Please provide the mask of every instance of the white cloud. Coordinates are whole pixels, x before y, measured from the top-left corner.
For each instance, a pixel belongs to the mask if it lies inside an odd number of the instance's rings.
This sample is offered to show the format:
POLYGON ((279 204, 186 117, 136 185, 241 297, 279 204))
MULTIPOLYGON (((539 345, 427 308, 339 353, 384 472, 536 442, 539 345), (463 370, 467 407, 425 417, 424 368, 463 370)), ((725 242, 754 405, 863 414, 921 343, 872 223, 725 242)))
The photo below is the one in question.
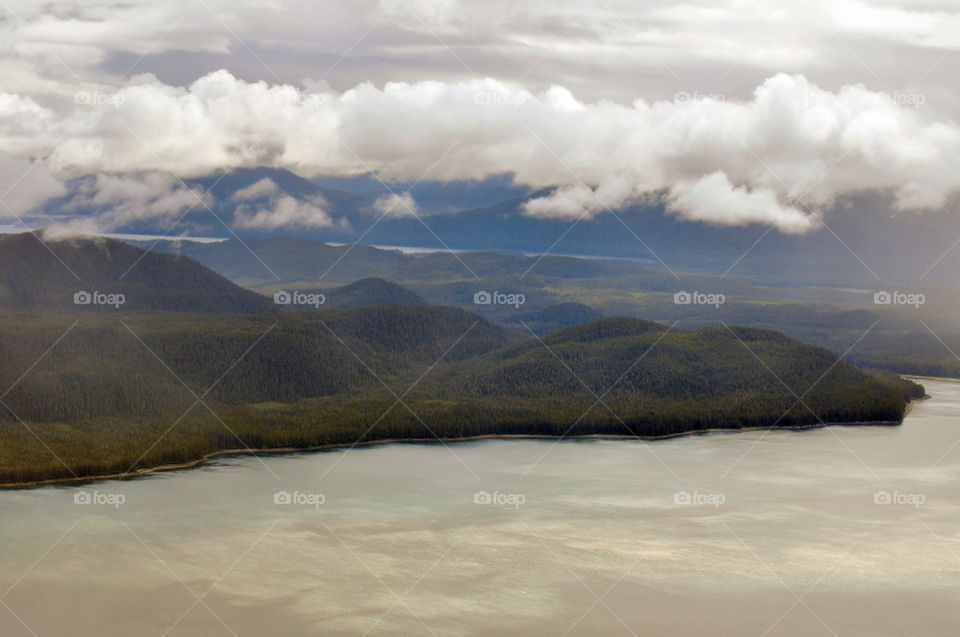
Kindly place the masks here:
POLYGON ((68 205, 61 212, 77 212, 77 216, 68 219, 54 218, 47 228, 52 236, 70 236, 80 234, 98 234, 112 231, 132 223, 150 221, 158 223, 161 229, 165 230, 191 209, 204 210, 213 200, 200 189, 188 187, 173 175, 153 172, 128 175, 104 174, 97 175, 93 180, 85 180, 75 191, 68 205))
POLYGON ((13 215, 18 216, 36 207, 51 198, 68 194, 64 184, 50 173, 46 165, 41 161, 32 161, 28 159, 6 157, 0 154, 0 219, 13 215))
POLYGON ((336 225, 330 215, 320 206, 298 200, 288 195, 283 195, 276 198, 265 206, 245 205, 238 207, 234 215, 234 223, 238 229, 253 230, 272 230, 280 228, 306 228, 329 227, 336 225))
POLYGON ((734 91, 741 98, 757 78, 781 71, 803 73, 822 82, 869 81, 878 87, 902 81, 919 81, 929 86, 952 76, 949 62, 934 64, 941 53, 959 49, 960 6, 949 0, 797 0, 768 7, 733 0, 665 4, 660 0, 616 0, 600 3, 571 0, 528 0, 518 3, 485 3, 472 0, 354 0, 276 0, 268 3, 250 0, 176 0, 120 3, 109 0, 5 0, 4 7, 12 16, 0 24, 0 66, 6 91, 72 95, 79 77, 108 86, 133 67, 185 85, 213 68, 225 67, 238 76, 288 82, 319 76, 342 89, 365 79, 377 82, 493 76, 541 87, 560 82, 584 100, 606 96, 626 101, 639 93, 661 99, 679 90, 734 91))
POLYGON ((372 207, 372 211, 380 215, 391 217, 414 216, 418 214, 419 209, 413 197, 410 193, 406 192, 401 194, 392 193, 378 197, 375 201, 372 207))
POLYGON ((776 226, 785 233, 804 233, 818 226, 819 218, 815 215, 809 215, 795 207, 781 203, 771 189, 763 187, 751 190, 744 186, 736 187, 731 184, 726 174, 718 171, 689 184, 678 185, 671 189, 668 206, 688 219, 721 225, 742 225, 750 223, 759 223, 776 226))
MULTIPOLYGON (((513 171, 517 181, 536 188, 558 187, 553 194, 527 204, 528 215, 567 218, 600 214, 651 196, 665 196, 679 215, 715 224, 773 223, 788 233, 816 227, 817 216, 839 198, 874 190, 892 195, 898 209, 939 209, 960 191, 960 125, 894 95, 876 92, 855 84, 828 92, 799 75, 777 74, 758 85, 748 100, 697 98, 672 101, 584 102, 562 86, 534 92, 491 79, 445 82, 389 83, 380 88, 366 82, 342 93, 329 92, 316 99, 293 86, 244 81, 220 70, 182 88, 167 85, 148 75, 132 79, 109 105, 73 104, 58 112, 44 109, 25 97, 7 95, 0 102, 0 147, 22 159, 42 155, 55 176, 167 174, 186 178, 241 167, 268 166, 288 168, 304 176, 361 174, 373 170, 387 180, 472 179, 513 171)), ((332 223, 322 203, 301 209, 288 202, 269 211, 246 212, 247 227, 276 227, 274 219, 315 226, 332 223)), ((380 204, 401 212, 404 202, 386 200, 380 204)))
POLYGON ((231 198, 235 200, 242 201, 261 198, 267 196, 272 195, 277 192, 278 187, 274 181, 269 178, 264 178, 251 185, 236 191, 231 198))

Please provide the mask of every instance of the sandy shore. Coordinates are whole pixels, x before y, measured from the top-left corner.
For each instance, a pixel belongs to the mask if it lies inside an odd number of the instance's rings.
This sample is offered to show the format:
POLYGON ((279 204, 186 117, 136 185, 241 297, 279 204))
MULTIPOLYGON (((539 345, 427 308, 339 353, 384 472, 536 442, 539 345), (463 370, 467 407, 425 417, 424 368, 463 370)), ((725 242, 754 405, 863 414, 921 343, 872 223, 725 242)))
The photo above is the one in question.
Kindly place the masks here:
MULTIPOLYGON (((399 438, 374 440, 351 443, 340 443, 306 447, 252 448, 229 449, 212 452, 194 460, 182 463, 160 465, 131 472, 51 479, 39 481, 0 483, 0 489, 21 488, 59 484, 82 483, 106 480, 122 480, 148 476, 156 473, 192 469, 222 456, 267 455, 318 452, 359 447, 393 444, 441 444, 503 439, 526 440, 618 440, 659 441, 691 436, 714 434, 733 434, 768 430, 783 431, 797 431, 835 426, 899 426, 901 421, 841 422, 793 426, 749 427, 730 429, 713 428, 693 430, 657 436, 643 436, 598 434, 571 436, 528 434, 490 434, 462 437, 440 438, 399 438)), ((908 403, 905 417, 913 404, 908 403)))

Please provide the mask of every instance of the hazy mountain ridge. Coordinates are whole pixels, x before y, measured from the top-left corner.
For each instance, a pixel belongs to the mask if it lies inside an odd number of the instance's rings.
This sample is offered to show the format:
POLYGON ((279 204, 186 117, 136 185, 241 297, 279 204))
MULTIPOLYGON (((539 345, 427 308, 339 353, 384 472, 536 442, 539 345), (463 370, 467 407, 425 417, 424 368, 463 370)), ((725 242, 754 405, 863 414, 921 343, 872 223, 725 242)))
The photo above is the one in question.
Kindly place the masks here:
MULTIPOLYGON (((170 228, 169 233, 230 238, 234 235, 223 224, 250 239, 296 234, 300 238, 353 243, 362 236, 367 245, 412 246, 431 249, 504 250, 533 253, 576 254, 634 259, 656 271, 676 270, 718 276, 730 270, 730 276, 768 285, 918 286, 942 285, 953 287, 960 254, 952 254, 951 245, 960 235, 960 220, 950 211, 920 214, 894 214, 890 199, 875 194, 841 201, 824 215, 824 226, 805 235, 788 235, 761 225, 719 226, 679 219, 661 203, 629 206, 612 214, 603 210, 588 218, 537 218, 524 213, 524 203, 549 191, 533 192, 511 185, 503 175, 478 182, 417 184, 413 190, 425 192, 419 219, 403 214, 382 218, 375 208, 376 199, 390 192, 369 178, 305 180, 286 170, 256 167, 187 181, 188 185, 207 193, 217 217, 199 205, 170 228), (264 218, 255 223, 250 217, 274 206, 281 195, 325 211, 329 222, 319 222, 316 214, 287 219, 287 225, 274 226, 264 218), (238 196, 264 180, 276 186, 277 191, 238 201, 238 196), (316 182, 335 184, 368 192, 360 193, 322 186, 316 182), (435 194, 450 191, 446 197, 435 194)), ((116 232, 153 234, 168 231, 168 223, 148 220, 130 222, 116 232)), ((71 195, 46 205, 47 215, 89 215, 96 210, 75 209, 71 195)), ((49 223, 38 216, 34 223, 49 223)))

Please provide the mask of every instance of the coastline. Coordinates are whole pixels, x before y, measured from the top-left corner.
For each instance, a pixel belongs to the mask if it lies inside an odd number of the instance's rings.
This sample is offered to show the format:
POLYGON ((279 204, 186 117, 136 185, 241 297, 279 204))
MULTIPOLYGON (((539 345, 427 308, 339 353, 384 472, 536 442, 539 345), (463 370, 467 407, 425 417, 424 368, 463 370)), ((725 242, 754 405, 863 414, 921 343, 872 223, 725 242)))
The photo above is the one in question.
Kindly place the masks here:
MULTIPOLYGON (((284 455, 298 453, 309 453, 374 446, 398 444, 439 444, 471 442, 489 440, 553 440, 557 441, 610 440, 653 442, 700 435, 729 434, 762 431, 800 431, 838 426, 898 426, 902 424, 903 419, 896 421, 836 422, 789 426, 726 428, 712 428, 692 430, 655 436, 641 436, 610 434, 593 434, 572 436, 540 434, 483 434, 472 436, 441 438, 397 438, 373 440, 350 443, 336 443, 305 447, 251 448, 228 449, 211 452, 193 460, 181 463, 159 465, 131 472, 51 479, 38 481, 0 483, 0 490, 71 484, 79 484, 109 480, 126 480, 144 477, 159 473, 193 469, 220 457, 284 455)), ((904 418, 909 414, 913 402, 907 402, 904 418)))
POLYGON ((956 383, 960 382, 960 378, 954 377, 941 377, 933 376, 911 375, 904 375, 903 378, 907 380, 931 380, 943 382, 952 382, 956 383))

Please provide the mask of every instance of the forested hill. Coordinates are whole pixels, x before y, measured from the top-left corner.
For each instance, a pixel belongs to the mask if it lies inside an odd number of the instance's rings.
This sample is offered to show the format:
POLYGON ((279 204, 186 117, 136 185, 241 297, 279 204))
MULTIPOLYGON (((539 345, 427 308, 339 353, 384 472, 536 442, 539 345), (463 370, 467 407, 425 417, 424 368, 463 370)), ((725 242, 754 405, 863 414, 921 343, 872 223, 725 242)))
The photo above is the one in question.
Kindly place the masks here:
POLYGON ((222 449, 297 447, 371 440, 470 436, 488 434, 581 434, 662 435, 714 427, 806 425, 835 422, 900 421, 909 395, 923 390, 893 377, 877 377, 857 370, 825 350, 803 345, 775 332, 745 329, 705 328, 686 332, 635 319, 603 319, 563 330, 539 341, 454 308, 380 306, 343 310, 308 310, 226 316, 140 312, 47 316, 0 311, 0 384, 9 388, 0 417, 0 483, 108 474, 191 460, 222 449), (801 405, 784 384, 805 399, 801 405))
POLYGON ((41 241, 43 232, 0 235, 0 309, 95 312, 144 309, 195 312, 238 313, 272 311, 276 309, 272 300, 242 288, 194 260, 176 255, 154 253, 110 238, 81 238, 41 241))
POLYGON ((353 308, 376 305, 388 305, 418 307, 427 306, 428 302, 417 294, 399 285, 380 278, 370 277, 331 290, 326 296, 326 307, 340 309, 353 308))
POLYGON ((920 387, 891 375, 870 374, 849 365, 827 350, 802 344, 776 332, 746 328, 708 327, 684 331, 639 319, 610 318, 565 329, 544 338, 497 350, 469 364, 450 365, 432 386, 422 387, 417 396, 456 400, 465 405, 481 405, 491 396, 533 422, 569 423, 577 433, 608 433, 666 435, 693 429, 815 425, 834 422, 900 421, 909 400, 923 395, 920 387))

